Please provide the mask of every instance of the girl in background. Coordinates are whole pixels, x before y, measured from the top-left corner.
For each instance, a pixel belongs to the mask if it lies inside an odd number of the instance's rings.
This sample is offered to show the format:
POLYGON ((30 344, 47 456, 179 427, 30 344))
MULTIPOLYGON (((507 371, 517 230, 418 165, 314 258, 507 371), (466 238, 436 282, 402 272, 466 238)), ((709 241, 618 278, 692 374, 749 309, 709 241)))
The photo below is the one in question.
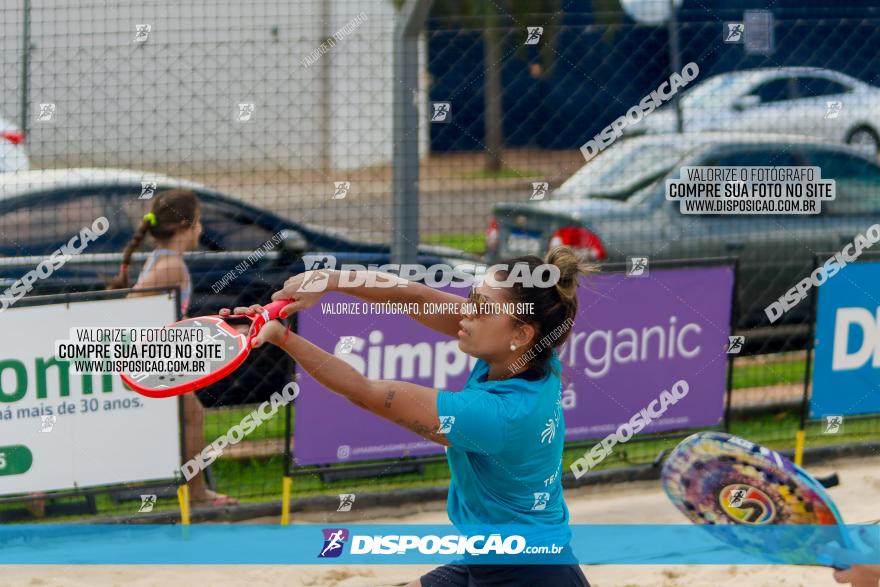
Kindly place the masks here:
MULTIPOLYGON (((149 288, 176 286, 181 290, 181 314, 186 316, 192 292, 191 278, 182 254, 197 247, 202 230, 199 214, 199 203, 196 194, 190 190, 172 189, 163 191, 154 198, 150 212, 146 214, 123 253, 123 259, 118 276, 110 282, 109 289, 129 288, 128 271, 132 256, 147 235, 152 236, 157 245, 149 256, 133 288, 134 292, 149 288)), ((200 453, 205 446, 204 435, 204 408, 195 393, 183 395, 185 440, 190 457, 200 453)), ((238 504, 238 500, 208 489, 203 474, 199 473, 189 482, 193 506, 213 505, 221 506, 238 504)), ((131 296, 140 295, 132 292, 131 296)))

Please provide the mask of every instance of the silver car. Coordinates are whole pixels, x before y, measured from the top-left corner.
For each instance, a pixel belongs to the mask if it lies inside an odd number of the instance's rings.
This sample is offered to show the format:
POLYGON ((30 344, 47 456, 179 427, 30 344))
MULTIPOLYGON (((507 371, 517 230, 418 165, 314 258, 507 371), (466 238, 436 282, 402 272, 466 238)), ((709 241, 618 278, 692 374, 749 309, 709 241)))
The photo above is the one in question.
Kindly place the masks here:
MULTIPOLYGON (((835 251, 880 219, 880 165, 857 148, 794 136, 707 133, 634 137, 612 145, 548 195, 546 201, 497 203, 487 236, 487 261, 525 254, 541 255, 554 245, 570 245, 586 260, 605 262, 625 262, 628 256, 644 256, 652 260, 738 256, 740 261, 737 298, 740 310, 740 328, 769 325, 763 309, 810 272, 814 252, 835 251), (682 215, 678 204, 665 199, 665 179, 678 177, 682 166, 761 166, 820 166, 823 179, 836 180, 836 201, 823 203, 820 215, 682 215)), ((786 314, 783 321, 799 323, 805 319, 808 304, 804 303, 786 314)))
MULTIPOLYGON (((776 67, 737 71, 716 75, 695 83, 681 98, 683 130, 687 132, 719 131, 793 133, 861 146, 873 153, 880 151, 880 88, 833 70, 807 67, 776 67)), ((625 128, 628 134, 676 132, 675 107, 667 104, 638 123, 625 128)))

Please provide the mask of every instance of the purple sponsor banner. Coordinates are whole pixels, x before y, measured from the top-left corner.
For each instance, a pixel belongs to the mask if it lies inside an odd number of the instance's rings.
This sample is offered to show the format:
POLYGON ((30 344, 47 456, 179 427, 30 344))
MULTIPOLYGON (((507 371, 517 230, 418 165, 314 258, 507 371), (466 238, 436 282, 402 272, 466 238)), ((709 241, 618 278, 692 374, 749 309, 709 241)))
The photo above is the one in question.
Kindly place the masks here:
MULTIPOLYGON (((568 342, 558 350, 563 366, 563 404, 567 440, 603 437, 646 407, 677 380, 684 379, 689 383, 689 393, 643 430, 648 432, 716 425, 723 420, 726 383, 726 348, 728 340, 733 282, 732 266, 651 270, 646 277, 628 277, 620 273, 599 274, 584 281, 579 289, 579 312, 568 342)), ((458 350, 458 340, 432 331, 403 314, 393 314, 380 307, 336 292, 323 296, 320 303, 299 315, 299 332, 309 341, 341 358, 370 378, 404 380, 435 388, 457 390, 463 387, 475 360, 458 350)), ((300 394, 296 402, 294 454, 298 465, 322 464, 442 453, 442 447, 362 409, 324 388, 300 369, 300 394)), ((459 296, 467 289, 447 288, 459 296)))
MULTIPOLYGON (((323 296, 318 304, 298 315, 298 332, 313 344, 336 355, 370 378, 403 380, 431 387, 457 390, 463 388, 474 360, 458 350, 458 340, 426 328, 403 313, 390 313, 380 305, 367 303, 348 295, 332 292, 323 296)), ((298 369, 301 392, 296 401, 296 418, 294 430, 294 454, 296 464, 303 465, 390 458, 443 453, 443 447, 378 416, 359 408, 319 384, 304 370, 298 369)), ((469 288, 449 288, 445 290, 458 295, 467 295, 469 288)))
POLYGON ((579 312, 570 337, 559 351, 563 369, 563 406, 568 440, 604 437, 650 405, 661 392, 680 379, 687 381, 690 392, 677 403, 669 406, 665 414, 645 427, 641 433, 719 425, 723 420, 726 389, 727 350, 734 280, 732 266, 671 269, 652 269, 646 277, 629 277, 621 273, 601 274, 587 280, 579 289, 579 312))

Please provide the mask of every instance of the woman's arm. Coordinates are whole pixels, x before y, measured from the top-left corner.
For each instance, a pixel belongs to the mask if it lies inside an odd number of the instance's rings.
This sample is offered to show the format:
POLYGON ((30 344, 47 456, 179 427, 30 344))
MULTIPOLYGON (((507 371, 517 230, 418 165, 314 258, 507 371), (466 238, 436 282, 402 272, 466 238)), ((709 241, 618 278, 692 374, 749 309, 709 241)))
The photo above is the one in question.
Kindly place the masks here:
POLYGON ((853 587, 875 587, 880 584, 880 565, 854 565, 845 570, 835 570, 834 577, 837 583, 844 584, 849 584, 853 587))
MULTIPOLYGON (((271 342, 286 351, 304 369, 322 385, 343 396, 356 405, 412 431, 427 439, 449 447, 445 434, 438 433, 440 426, 436 405, 438 390, 406 382, 368 379, 344 361, 319 348, 297 334, 288 331, 276 320, 265 325, 253 343, 256 348, 267 342, 271 342)), ((258 305, 247 308, 236 308, 235 314, 259 312, 258 305)), ((220 315, 228 315, 230 311, 223 309, 220 315)))
POLYGON ((290 278, 286 281, 284 287, 272 296, 273 300, 293 299, 295 301, 283 310, 283 315, 287 315, 314 305, 326 291, 336 291, 348 294, 371 303, 416 303, 421 311, 427 304, 448 304, 453 311, 439 312, 420 312, 416 314, 409 314, 411 318, 434 330, 453 337, 457 336, 461 318, 461 305, 467 300, 463 297, 445 292, 386 273, 375 271, 356 271, 316 270, 303 273, 290 278), (300 290, 308 289, 310 280, 327 280, 326 290, 313 292, 300 290))

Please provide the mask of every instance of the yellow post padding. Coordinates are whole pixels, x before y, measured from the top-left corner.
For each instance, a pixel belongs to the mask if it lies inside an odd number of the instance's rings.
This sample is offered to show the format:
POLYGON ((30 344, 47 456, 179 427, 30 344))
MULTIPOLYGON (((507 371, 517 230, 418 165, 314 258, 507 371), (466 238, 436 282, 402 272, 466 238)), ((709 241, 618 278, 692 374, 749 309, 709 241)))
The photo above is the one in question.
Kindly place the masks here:
POLYGON ((190 525, 190 511, 189 488, 187 484, 183 484, 178 487, 177 492, 181 516, 181 524, 186 525, 190 525))
POLYGON ((795 464, 802 467, 803 461, 803 456, 805 445, 805 430, 798 430, 796 434, 795 459, 795 464))
POLYGON ((292 478, 288 476, 282 477, 282 500, 281 521, 281 525, 289 525, 290 521, 290 499, 292 487, 292 478))

